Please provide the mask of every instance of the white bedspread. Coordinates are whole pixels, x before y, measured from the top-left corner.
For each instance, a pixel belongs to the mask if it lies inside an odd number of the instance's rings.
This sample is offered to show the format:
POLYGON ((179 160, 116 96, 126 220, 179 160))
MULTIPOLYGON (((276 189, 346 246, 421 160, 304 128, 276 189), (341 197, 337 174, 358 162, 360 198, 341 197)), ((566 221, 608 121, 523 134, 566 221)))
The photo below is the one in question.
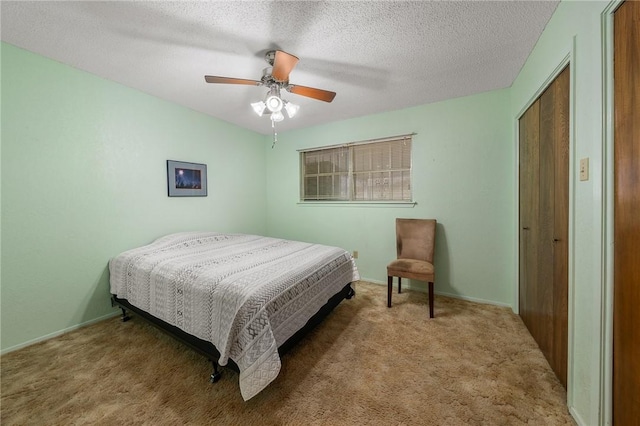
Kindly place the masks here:
POLYGON ((281 365, 277 348, 303 326, 329 299, 347 284, 359 279, 358 271, 350 253, 335 247, 250 235, 207 232, 174 234, 163 237, 148 245, 127 251, 112 259, 109 264, 111 293, 127 300, 133 305, 199 338, 213 343, 220 352, 219 365, 226 365, 230 357, 240 368, 240 389, 243 398, 248 401, 278 376, 281 365))

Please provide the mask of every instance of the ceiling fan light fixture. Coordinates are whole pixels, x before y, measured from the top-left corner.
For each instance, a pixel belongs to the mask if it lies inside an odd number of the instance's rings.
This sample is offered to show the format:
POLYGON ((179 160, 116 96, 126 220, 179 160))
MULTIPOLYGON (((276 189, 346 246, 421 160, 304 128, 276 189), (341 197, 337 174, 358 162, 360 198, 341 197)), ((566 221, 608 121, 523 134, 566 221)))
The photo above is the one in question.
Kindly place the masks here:
POLYGON ((296 104, 294 104, 288 101, 284 102, 284 107, 286 111, 289 118, 293 118, 298 112, 300 108, 300 106, 296 104))
POLYGON ((265 101, 267 109, 272 112, 279 112, 282 110, 283 106, 283 101, 276 95, 274 95, 270 94, 265 101))
POLYGON ((284 116, 281 111, 276 111, 271 114, 271 120, 274 122, 280 122, 284 120, 284 116))
POLYGON ((251 103, 251 106, 257 115, 261 117, 263 114, 267 106, 264 101, 261 101, 257 102, 251 103))

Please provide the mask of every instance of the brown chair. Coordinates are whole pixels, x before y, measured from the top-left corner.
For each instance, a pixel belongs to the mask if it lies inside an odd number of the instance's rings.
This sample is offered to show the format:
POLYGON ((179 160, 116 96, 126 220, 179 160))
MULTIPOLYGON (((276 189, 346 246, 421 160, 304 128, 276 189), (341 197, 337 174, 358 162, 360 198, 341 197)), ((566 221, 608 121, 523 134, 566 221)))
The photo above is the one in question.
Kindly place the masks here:
POLYGON ((391 308, 392 292, 392 281, 394 276, 398 277, 398 293, 401 293, 401 279, 405 278, 428 282, 429 292, 429 308, 430 318, 434 318, 434 281, 435 273, 433 261, 435 242, 436 220, 432 219, 406 219, 396 218, 397 259, 387 265, 388 285, 388 307, 391 308))

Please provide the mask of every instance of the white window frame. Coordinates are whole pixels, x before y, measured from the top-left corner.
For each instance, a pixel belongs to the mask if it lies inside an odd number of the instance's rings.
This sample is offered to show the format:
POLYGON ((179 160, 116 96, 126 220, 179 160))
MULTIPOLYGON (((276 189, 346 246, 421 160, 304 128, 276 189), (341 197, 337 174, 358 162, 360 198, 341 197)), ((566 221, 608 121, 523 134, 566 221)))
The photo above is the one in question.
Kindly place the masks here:
POLYGON ((414 133, 402 135, 307 149, 300 149, 300 203, 309 205, 318 204, 394 204, 415 205, 413 198, 412 169, 412 144, 414 133), (380 154, 380 147, 394 149, 394 144, 410 145, 407 151, 390 152, 384 159, 389 163, 373 165, 373 154, 380 154), (321 187, 330 190, 324 194, 319 194, 315 197, 309 196, 306 186, 313 178, 317 179, 316 188, 321 187), (356 165, 356 158, 353 154, 358 151, 369 157, 369 167, 360 171, 356 165), (316 156, 318 169, 310 173, 305 169, 309 163, 308 156, 316 156), (394 168, 392 162, 395 156, 401 164, 394 168), (342 164, 338 156, 346 156, 346 164, 342 164), (366 179, 354 179, 357 174, 366 175, 366 179), (392 181, 400 179, 400 185, 393 185, 392 181), (400 186, 400 194, 396 193, 400 186), (330 169, 326 167, 329 161, 330 169))

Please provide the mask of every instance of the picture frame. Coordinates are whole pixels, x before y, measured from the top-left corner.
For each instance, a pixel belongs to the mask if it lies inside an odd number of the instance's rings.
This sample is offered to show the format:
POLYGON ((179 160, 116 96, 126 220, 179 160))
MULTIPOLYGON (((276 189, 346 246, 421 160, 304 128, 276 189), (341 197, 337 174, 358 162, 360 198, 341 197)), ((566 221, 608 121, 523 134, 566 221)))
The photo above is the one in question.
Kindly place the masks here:
POLYGON ((190 197, 207 196, 207 165, 205 164, 167 160, 167 184, 169 197, 190 197))

